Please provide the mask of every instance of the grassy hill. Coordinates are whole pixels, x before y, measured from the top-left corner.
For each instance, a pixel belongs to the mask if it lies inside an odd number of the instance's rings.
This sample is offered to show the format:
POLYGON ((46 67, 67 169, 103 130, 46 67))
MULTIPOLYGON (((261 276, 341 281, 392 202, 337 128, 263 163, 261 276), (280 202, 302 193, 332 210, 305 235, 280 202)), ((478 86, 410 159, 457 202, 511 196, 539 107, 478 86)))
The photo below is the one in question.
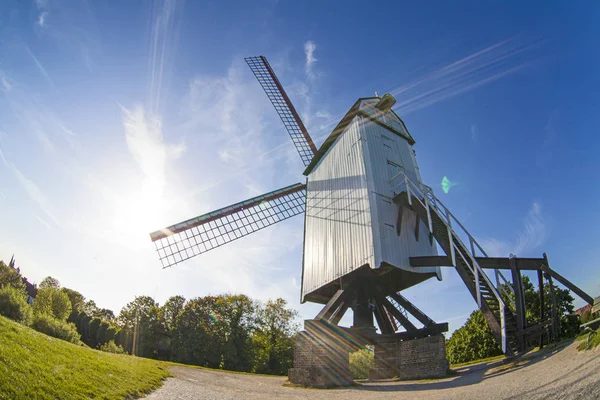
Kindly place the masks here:
POLYGON ((0 316, 0 399, 60 399, 94 398, 111 399, 134 398, 149 392, 159 386, 164 379, 170 375, 166 367, 168 363, 131 356, 111 354, 72 344, 40 333, 0 316))

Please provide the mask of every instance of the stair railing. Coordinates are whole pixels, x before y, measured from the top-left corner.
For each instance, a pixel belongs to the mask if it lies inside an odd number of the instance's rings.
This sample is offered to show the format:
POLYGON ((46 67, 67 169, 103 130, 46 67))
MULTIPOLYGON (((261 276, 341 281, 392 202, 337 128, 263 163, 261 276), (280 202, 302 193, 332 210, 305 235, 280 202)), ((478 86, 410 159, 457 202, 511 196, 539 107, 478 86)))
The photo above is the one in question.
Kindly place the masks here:
POLYGON ((487 275, 477 262, 475 254, 476 248, 486 257, 488 256, 476 240, 442 202, 433 194, 433 190, 428 186, 423 184, 417 185, 401 170, 390 181, 392 191, 395 195, 406 191, 409 205, 412 205, 413 197, 420 203, 427 212, 427 220, 429 231, 433 233, 433 226, 431 214, 431 208, 440 217, 447 227, 450 247, 450 256, 452 264, 456 268, 458 256, 469 269, 475 278, 476 300, 479 308, 483 301, 480 285, 480 276, 484 280, 499 304, 500 323, 503 354, 508 351, 508 339, 506 327, 506 314, 507 306, 499 291, 499 279, 503 278, 508 283, 500 271, 496 270, 496 279, 498 288, 492 283, 487 275), (469 248, 467 248, 452 227, 453 223, 462 229, 463 233, 469 238, 469 248), (467 250, 468 254, 463 254, 462 248, 467 250), (456 243, 460 243, 460 248, 456 243))

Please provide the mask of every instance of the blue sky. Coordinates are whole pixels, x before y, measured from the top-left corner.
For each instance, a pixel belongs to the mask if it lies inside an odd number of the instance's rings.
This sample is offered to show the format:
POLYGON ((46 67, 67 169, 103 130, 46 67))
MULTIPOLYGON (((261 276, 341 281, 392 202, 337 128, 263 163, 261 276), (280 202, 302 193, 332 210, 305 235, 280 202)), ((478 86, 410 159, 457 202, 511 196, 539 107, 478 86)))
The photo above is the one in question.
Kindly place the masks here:
MULTIPOLYGON (((2 1, 0 16, 0 258, 9 259, 14 252, 24 274, 37 283, 48 274, 116 312, 136 295, 149 294, 160 302, 177 293, 189 298, 210 293, 241 292, 260 299, 282 296, 306 318, 313 318, 320 306, 299 304, 303 218, 297 217, 167 270, 162 270, 148 236, 150 231, 301 180, 302 164, 270 104, 242 58, 262 54, 269 59, 318 145, 357 98, 390 92, 399 100, 396 109, 416 140, 417 157, 423 178, 492 255, 536 256, 547 251, 552 267, 593 295, 600 295, 598 185, 600 56, 597 44, 599 5, 591 4, 496 2, 356 3, 265 1, 250 2, 68 1, 2 1), (444 176, 459 184, 445 196, 439 184, 444 176)), ((445 269, 443 282, 432 280, 407 291, 407 297, 438 321, 448 321, 455 330, 476 306, 455 272, 445 269)))

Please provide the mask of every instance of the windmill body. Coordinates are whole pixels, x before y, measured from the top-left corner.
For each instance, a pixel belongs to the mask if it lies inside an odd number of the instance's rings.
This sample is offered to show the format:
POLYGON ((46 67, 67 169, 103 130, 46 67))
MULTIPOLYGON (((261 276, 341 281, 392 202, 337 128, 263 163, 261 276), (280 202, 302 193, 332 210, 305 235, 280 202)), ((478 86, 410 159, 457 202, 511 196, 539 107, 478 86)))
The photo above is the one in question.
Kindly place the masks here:
POLYGON ((401 170, 414 182, 422 184, 413 148, 414 141, 403 122, 393 110, 385 106, 385 102, 393 102, 393 97, 387 95, 382 98, 377 97, 359 99, 335 128, 306 169, 307 184, 305 228, 302 285, 302 300, 325 303, 343 286, 345 277, 364 266, 379 270, 396 292, 405 289, 433 276, 441 278, 440 267, 416 268, 410 266, 409 256, 437 256, 436 245, 431 242, 428 229, 412 210, 395 204, 391 181, 401 170))

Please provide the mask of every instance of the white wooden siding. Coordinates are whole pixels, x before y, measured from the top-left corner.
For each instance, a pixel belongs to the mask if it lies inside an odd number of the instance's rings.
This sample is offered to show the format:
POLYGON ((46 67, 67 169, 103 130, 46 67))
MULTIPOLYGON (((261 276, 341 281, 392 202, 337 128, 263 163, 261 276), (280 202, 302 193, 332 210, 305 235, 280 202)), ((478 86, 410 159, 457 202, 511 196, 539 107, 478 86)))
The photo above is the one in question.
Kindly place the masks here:
POLYGON ((356 118, 332 146, 309 175, 307 185, 307 194, 302 289, 302 300, 305 295, 366 264, 373 265, 373 239, 367 184, 365 173, 360 127, 356 118))
POLYGON ((384 262, 396 267, 416 273, 427 273, 436 272, 440 276, 440 269, 436 267, 426 268, 414 268, 410 266, 409 256, 426 256, 437 255, 437 247, 429 242, 429 229, 422 222, 419 231, 419 240, 415 238, 416 216, 414 212, 404 208, 400 235, 397 234, 397 227, 399 207, 392 202, 393 194, 389 180, 391 175, 401 168, 416 183, 422 183, 412 148, 406 139, 379 125, 371 122, 362 125, 362 135, 365 140, 365 169, 371 183, 370 191, 371 217, 373 222, 375 263, 372 267, 377 268, 384 262))

